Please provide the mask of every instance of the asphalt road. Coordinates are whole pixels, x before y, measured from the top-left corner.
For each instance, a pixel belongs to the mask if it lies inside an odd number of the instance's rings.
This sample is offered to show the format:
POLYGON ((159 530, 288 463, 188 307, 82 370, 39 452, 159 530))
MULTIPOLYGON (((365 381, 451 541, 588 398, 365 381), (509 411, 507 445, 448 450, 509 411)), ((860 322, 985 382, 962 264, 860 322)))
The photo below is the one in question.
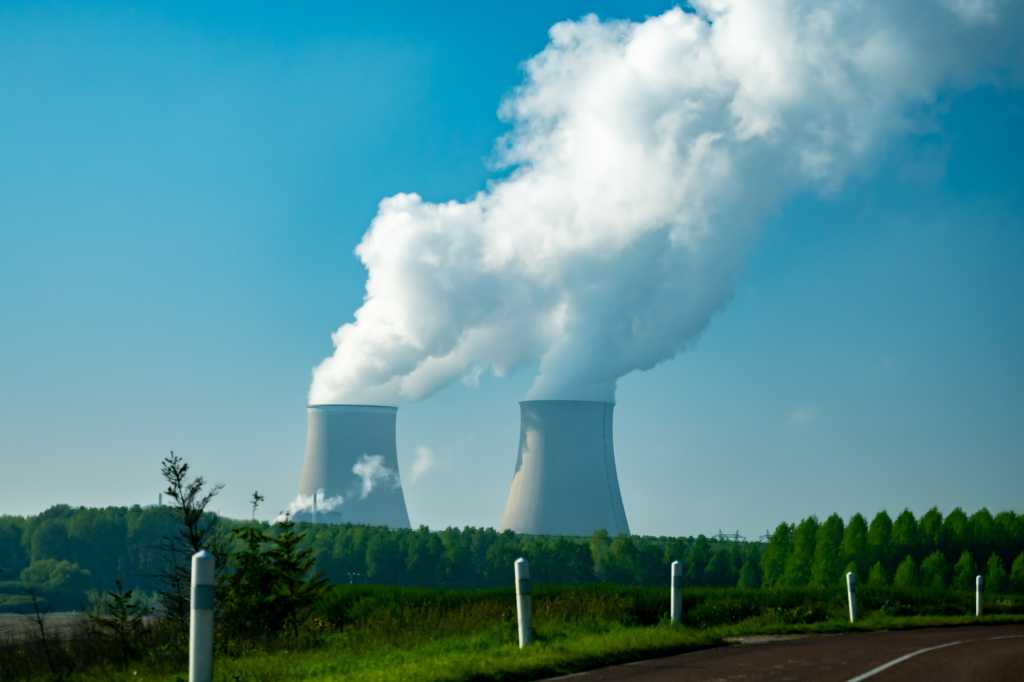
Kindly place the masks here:
POLYGON ((978 626, 901 631, 807 636, 766 641, 756 639, 741 644, 606 668, 552 679, 586 682, 621 680, 640 682, 740 681, 747 682, 766 680, 841 682, 953 681, 1024 682, 1024 625, 978 626))

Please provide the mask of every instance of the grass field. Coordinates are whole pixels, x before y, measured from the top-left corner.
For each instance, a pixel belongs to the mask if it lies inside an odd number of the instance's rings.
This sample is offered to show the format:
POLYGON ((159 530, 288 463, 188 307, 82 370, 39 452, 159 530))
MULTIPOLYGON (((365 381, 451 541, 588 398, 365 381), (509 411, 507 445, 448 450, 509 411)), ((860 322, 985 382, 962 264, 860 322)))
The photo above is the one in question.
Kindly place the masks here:
MULTIPOLYGON (((807 633, 1024 621, 1024 596, 989 599, 990 614, 979 620, 968 616, 972 595, 965 593, 903 593, 864 590, 860 597, 865 618, 852 627, 845 620, 842 592, 693 589, 686 598, 687 626, 676 627, 666 623, 667 590, 603 587, 538 589, 534 597, 536 644, 521 652, 516 646, 514 603, 510 590, 454 591, 340 586, 323 602, 318 615, 297 640, 261 646, 233 644, 218 650, 216 679, 233 682, 309 680, 522 680, 725 644, 729 638, 758 634, 807 633)), ((76 680, 148 680, 166 682, 185 678, 182 651, 156 651, 120 670, 105 666, 73 675, 76 680)))

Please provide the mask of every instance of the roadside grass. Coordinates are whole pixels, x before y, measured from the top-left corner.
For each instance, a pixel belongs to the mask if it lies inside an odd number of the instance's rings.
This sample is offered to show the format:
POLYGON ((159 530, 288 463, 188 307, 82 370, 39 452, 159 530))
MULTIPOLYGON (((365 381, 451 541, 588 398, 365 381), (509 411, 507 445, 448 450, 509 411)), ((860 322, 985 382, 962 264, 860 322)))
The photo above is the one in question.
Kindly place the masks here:
MULTIPOLYGON (((782 623, 760 615, 735 624, 705 628, 679 627, 663 622, 653 626, 624 625, 612 623, 582 625, 563 622, 537 623, 535 644, 521 652, 515 644, 515 629, 505 624, 486 627, 470 634, 449 634, 398 647, 391 641, 368 641, 362 633, 329 635, 317 648, 302 650, 259 650, 240 657, 223 656, 218 659, 215 680, 239 682, 366 680, 370 682, 414 681, 526 680, 575 672, 613 664, 680 653, 727 644, 733 638, 769 634, 814 634, 877 631, 963 625, 1024 624, 1024 615, 960 616, 887 616, 875 613, 852 625, 839 617, 816 623, 782 623)), ((182 673, 136 669, 119 672, 106 670, 77 678, 85 680, 140 680, 166 682, 186 679, 182 673)))
MULTIPOLYGON (((428 681, 527 680, 727 644, 734 638, 758 635, 828 633, 989 623, 1024 623, 1024 595, 993 595, 985 600, 989 615, 979 619, 965 615, 973 611, 973 593, 955 591, 864 589, 859 593, 863 619, 851 626, 847 621, 844 592, 811 588, 767 590, 728 588, 693 588, 684 592, 685 627, 667 624, 667 589, 602 585, 558 587, 538 585, 534 591, 535 643, 522 652, 517 648, 514 592, 510 589, 450 590, 348 585, 333 587, 298 635, 263 641, 216 640, 216 680, 226 682, 267 682, 309 680, 428 681)), ((112 643, 84 632, 63 641, 58 648, 67 673, 47 671, 40 642, 25 640, 0 645, 0 677, 4 679, 173 682, 186 679, 187 650, 156 624, 140 632, 140 655, 119 665, 120 657, 99 653, 112 643)))

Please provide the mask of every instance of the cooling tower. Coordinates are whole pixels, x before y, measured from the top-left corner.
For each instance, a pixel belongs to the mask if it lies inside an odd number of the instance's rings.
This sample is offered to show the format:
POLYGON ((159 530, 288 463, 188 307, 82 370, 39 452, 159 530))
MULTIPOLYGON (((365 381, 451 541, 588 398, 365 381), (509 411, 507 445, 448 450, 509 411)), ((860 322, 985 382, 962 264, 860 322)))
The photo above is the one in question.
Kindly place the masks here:
POLYGON ((388 526, 394 528, 410 528, 410 523, 399 477, 396 449, 396 407, 359 405, 310 405, 308 409, 308 427, 305 459, 299 487, 300 495, 313 498, 316 493, 316 507, 294 514, 295 520, 339 523, 353 523, 388 526))
POLYGON ((587 536, 599 529, 605 529, 612 535, 629 533, 615 467, 612 424, 614 403, 564 400, 521 401, 521 434, 515 472, 502 521, 502 528, 529 534, 587 536))

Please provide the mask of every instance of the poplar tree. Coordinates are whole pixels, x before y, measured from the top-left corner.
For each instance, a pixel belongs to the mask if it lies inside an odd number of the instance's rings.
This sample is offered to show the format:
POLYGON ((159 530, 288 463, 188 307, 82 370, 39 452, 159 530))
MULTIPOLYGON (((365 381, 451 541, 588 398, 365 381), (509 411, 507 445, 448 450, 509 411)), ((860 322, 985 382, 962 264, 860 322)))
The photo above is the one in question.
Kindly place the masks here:
POLYGON ((914 514, 905 508, 898 516, 893 524, 891 536, 891 547, 894 557, 904 557, 908 555, 917 556, 920 542, 918 524, 914 514))
POLYGON ((792 525, 784 522, 779 524, 771 536, 760 561, 763 584, 767 587, 775 587, 781 585, 787 562, 792 546, 794 529, 792 525))
POLYGON ((792 550, 787 558, 783 579, 783 584, 789 587, 802 587, 809 584, 812 564, 814 559, 816 536, 819 525, 816 517, 812 516, 805 519, 798 524, 794 532, 792 550))
POLYGON ((976 575, 974 559, 966 549, 961 554, 953 569, 954 582, 953 587, 964 590, 973 589, 976 575))
POLYGON ((1014 560, 1012 564, 1009 580, 1011 589, 1015 592, 1020 593, 1024 593, 1024 552, 1021 552, 1014 560))
POLYGON ((1000 593, 1005 591, 1007 586, 1007 574, 1003 566, 1002 560, 997 553, 992 553, 989 557, 986 565, 985 582, 985 589, 995 593, 1000 593))
POLYGON ((942 534, 943 518, 941 512, 935 507, 931 507, 921 518, 918 525, 920 543, 918 547, 918 555, 923 557, 941 548, 942 544, 942 534))
POLYGON ((868 578, 868 585, 874 587, 885 587, 888 583, 888 579, 883 565, 881 561, 876 561, 870 571, 868 578))
POLYGON ((868 560, 868 528, 865 518, 858 513, 852 516, 843 533, 841 552, 843 561, 856 564, 857 573, 863 575, 870 564, 868 560))
POLYGON ((944 589, 948 581, 949 565, 941 551, 935 550, 922 561, 921 568, 921 586, 934 589, 944 589))
POLYGON ((872 564, 880 562, 887 567, 891 566, 894 559, 892 553, 892 521, 887 512, 883 510, 873 518, 867 531, 868 561, 872 564))
POLYGON ((893 583, 894 587, 906 589, 916 587, 918 583, 917 567, 912 555, 908 554, 900 563, 894 575, 893 583))
MULTIPOLYGON (((841 550, 844 537, 843 520, 836 514, 832 514, 822 523, 817 532, 812 573, 812 581, 814 585, 821 587, 834 587, 840 580, 843 565, 841 550)), ((851 565, 856 572, 856 564, 851 562, 851 565)))

